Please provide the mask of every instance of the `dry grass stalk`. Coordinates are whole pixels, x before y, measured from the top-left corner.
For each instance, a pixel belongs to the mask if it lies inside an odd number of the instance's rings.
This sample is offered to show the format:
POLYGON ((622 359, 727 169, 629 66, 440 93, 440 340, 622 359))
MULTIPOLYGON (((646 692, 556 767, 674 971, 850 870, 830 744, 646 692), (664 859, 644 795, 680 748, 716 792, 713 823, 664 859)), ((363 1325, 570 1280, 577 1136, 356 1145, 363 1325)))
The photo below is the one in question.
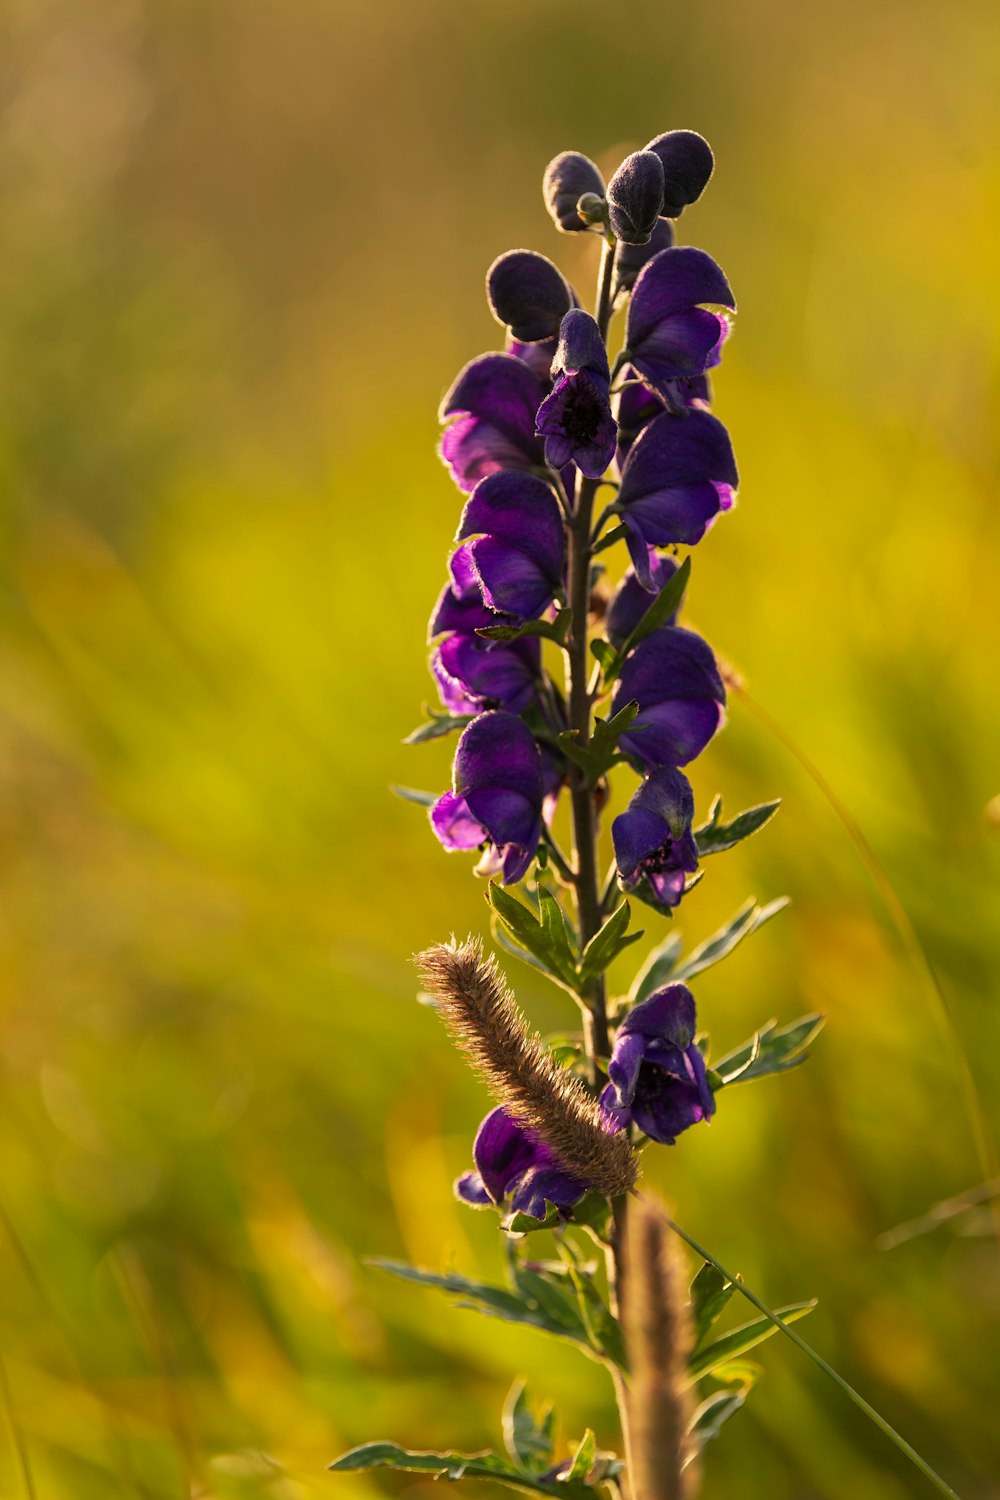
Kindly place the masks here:
POLYGON ((557 1066, 539 1038, 529 1028, 493 957, 485 958, 478 938, 460 944, 455 942, 433 946, 416 957, 425 988, 433 999, 453 1040, 497 1099, 516 1119, 540 1137, 569 1172, 613 1199, 633 1189, 638 1175, 638 1160, 625 1132, 610 1133, 603 1128, 598 1107, 579 1079, 557 1066))

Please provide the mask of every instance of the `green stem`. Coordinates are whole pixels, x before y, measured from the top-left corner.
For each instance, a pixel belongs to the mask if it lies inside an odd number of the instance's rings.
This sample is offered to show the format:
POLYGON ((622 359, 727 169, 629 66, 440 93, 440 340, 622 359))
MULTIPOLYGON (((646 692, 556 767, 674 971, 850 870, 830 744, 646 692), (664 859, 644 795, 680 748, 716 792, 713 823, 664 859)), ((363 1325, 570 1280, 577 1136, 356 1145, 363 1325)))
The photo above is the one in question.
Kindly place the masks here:
POLYGON ((817 1365, 910 1461, 939 1492, 953 1500, 960 1500, 956 1493, 882 1416, 788 1324, 751 1291, 745 1285, 738 1277, 731 1273, 711 1254, 668 1216, 664 1216, 665 1223, 698 1255, 710 1264, 748 1301, 817 1365))

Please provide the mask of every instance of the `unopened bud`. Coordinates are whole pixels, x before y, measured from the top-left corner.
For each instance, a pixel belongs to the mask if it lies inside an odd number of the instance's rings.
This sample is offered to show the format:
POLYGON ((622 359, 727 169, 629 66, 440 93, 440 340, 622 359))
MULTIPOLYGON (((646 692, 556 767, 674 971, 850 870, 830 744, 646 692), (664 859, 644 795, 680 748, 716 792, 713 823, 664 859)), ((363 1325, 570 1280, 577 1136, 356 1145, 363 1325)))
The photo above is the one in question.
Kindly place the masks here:
POLYGON ((589 158, 577 152, 564 152, 553 159, 546 169, 543 180, 543 194, 546 207, 556 226, 562 232, 583 232, 588 226, 579 216, 578 203, 582 196, 589 195, 603 199, 605 187, 599 170, 589 158))
POLYGON ((670 220, 678 217, 686 206, 699 198, 710 178, 714 167, 714 157, 708 142, 697 132, 685 130, 674 130, 658 136, 645 147, 646 152, 655 153, 662 163, 664 177, 664 199, 661 214, 670 220))
POLYGON ((663 205, 663 168, 659 157, 652 151, 635 152, 624 160, 613 176, 608 188, 608 203, 610 228, 619 240, 632 245, 643 245, 648 242, 663 205))

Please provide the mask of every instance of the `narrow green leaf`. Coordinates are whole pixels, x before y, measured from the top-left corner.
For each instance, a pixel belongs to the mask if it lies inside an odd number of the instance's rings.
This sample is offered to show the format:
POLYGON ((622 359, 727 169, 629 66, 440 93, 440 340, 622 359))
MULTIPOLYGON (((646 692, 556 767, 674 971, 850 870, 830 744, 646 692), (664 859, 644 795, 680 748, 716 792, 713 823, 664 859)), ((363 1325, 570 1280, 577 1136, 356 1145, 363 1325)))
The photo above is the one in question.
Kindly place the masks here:
POLYGON ((491 933, 496 944, 506 952, 550 978, 552 977, 547 966, 528 951, 516 943, 505 926, 494 911, 491 915, 491 933))
POLYGON ((686 982, 699 973, 724 959, 743 940, 788 905, 788 898, 782 897, 762 908, 751 898, 718 933, 695 949, 675 969, 672 976, 673 980, 686 982))
POLYGON ((512 1387, 506 1402, 503 1417, 503 1428, 505 1445, 512 1460, 530 1474, 539 1474, 551 1467, 554 1443, 555 1410, 552 1404, 544 1406, 540 1419, 536 1419, 529 1402, 526 1382, 519 1379, 512 1387))
POLYGON ((590 643, 590 651, 602 668, 604 673, 616 659, 617 653, 609 641, 603 638, 593 638, 590 643))
POLYGON ((635 1004, 640 1003, 669 981, 675 968, 682 945, 680 933, 670 933, 650 954, 636 977, 628 998, 635 1004))
POLYGON ((628 535, 628 528, 623 524, 619 524, 611 529, 598 541, 594 544, 592 551, 595 555, 615 544, 618 540, 623 539, 628 535))
POLYGON ((573 1302, 566 1298, 555 1314, 548 1308, 543 1307, 524 1285, 511 1290, 470 1280, 457 1274, 437 1274, 404 1263, 373 1257, 365 1263, 401 1279, 447 1292, 459 1299, 453 1305, 461 1309, 474 1310, 484 1315, 535 1328, 548 1333, 571 1339, 589 1349, 590 1345, 587 1332, 573 1302))
POLYGON ((590 739, 585 747, 579 743, 576 731, 566 731, 559 735, 559 743, 566 755, 587 772, 589 785, 595 785, 616 760, 619 739, 632 723, 639 710, 638 703, 633 701, 623 706, 609 721, 596 716, 590 739))
POLYGON ((689 1439, 695 1455, 701 1452, 708 1443, 718 1436, 723 1425, 744 1405, 760 1374, 760 1368, 749 1363, 721 1368, 715 1372, 715 1379, 738 1380, 738 1389, 719 1391, 708 1397, 696 1410, 687 1429, 689 1439))
POLYGON ((529 621, 517 626, 496 625, 476 628, 475 634, 490 640, 508 642, 527 637, 540 637, 552 641, 561 646, 565 646, 572 612, 567 609, 559 612, 553 621, 539 620, 529 621))
POLYGON ((539 887, 538 894, 541 929, 553 952, 558 954, 560 963, 567 974, 576 974, 577 967, 576 956, 571 947, 563 909, 558 900, 548 891, 539 887))
POLYGON ((612 960, 643 935, 642 930, 626 935, 631 915, 629 902, 625 900, 616 910, 587 944, 583 954, 580 969, 581 982, 584 987, 607 970, 612 960))
MULTIPOLYGON (((689 1358, 687 1367, 688 1379, 692 1383, 708 1373, 717 1366, 740 1356, 772 1336, 777 1331, 774 1323, 768 1316, 754 1320, 694 1351, 689 1358)), ((775 1310, 775 1316, 790 1324, 805 1316, 817 1306, 815 1299, 807 1302, 792 1304, 775 1310)))
MULTIPOLYGON (((568 955, 568 946, 564 927, 561 940, 549 917, 549 927, 494 881, 489 881, 486 891, 486 899, 515 940, 539 960, 547 972, 572 993, 577 995, 578 983, 575 965, 568 955)), ((540 899, 540 910, 545 911, 545 900, 540 899)))
POLYGON ((471 722, 474 716, 464 715, 433 715, 426 723, 422 724, 403 739, 402 744, 413 745, 438 739, 465 728, 471 722))
POLYGON ((690 576, 691 560, 689 556, 671 577, 616 654, 615 660, 604 669, 604 686, 609 686, 618 676, 626 658, 640 641, 663 625, 679 607, 690 576))
POLYGON ((417 805, 425 807, 433 806, 438 800, 439 794, 399 785, 391 784, 389 789, 396 796, 402 800, 417 805))
POLYGON ((627 1357, 623 1333, 620 1324, 608 1306, 596 1285, 591 1272, 584 1266, 570 1265, 569 1274, 576 1291, 580 1316, 587 1330, 591 1344, 595 1351, 622 1370, 627 1370, 627 1357))
POLYGON ((695 1350, 702 1343, 713 1325, 721 1315, 736 1289, 708 1262, 704 1262, 691 1284, 691 1314, 693 1326, 695 1350))
POLYGON ((593 1500, 593 1491, 577 1478, 547 1482, 517 1467, 501 1456, 491 1452, 474 1454, 425 1452, 412 1451, 385 1441, 365 1444, 346 1453, 328 1467, 332 1472, 354 1472, 386 1467, 405 1472, 429 1473, 435 1477, 455 1481, 468 1477, 492 1480, 514 1488, 549 1496, 570 1497, 574 1500, 593 1500))
POLYGON ((716 799, 709 822, 693 831, 700 858, 727 850, 758 831, 773 817, 780 805, 780 799, 753 807, 741 813, 726 825, 718 821, 721 811, 721 799, 716 799))
POLYGON ((577 1447, 573 1455, 570 1467, 564 1477, 560 1477, 559 1484, 571 1484, 576 1481, 583 1482, 593 1466, 596 1452, 596 1439, 593 1431, 588 1428, 577 1447))
POLYGON ((826 1017, 820 1013, 814 1013, 778 1030, 775 1020, 770 1021, 755 1034, 746 1044, 713 1063, 713 1071, 719 1075, 722 1085, 754 1079, 786 1071, 804 1062, 808 1055, 807 1048, 825 1024, 826 1017))

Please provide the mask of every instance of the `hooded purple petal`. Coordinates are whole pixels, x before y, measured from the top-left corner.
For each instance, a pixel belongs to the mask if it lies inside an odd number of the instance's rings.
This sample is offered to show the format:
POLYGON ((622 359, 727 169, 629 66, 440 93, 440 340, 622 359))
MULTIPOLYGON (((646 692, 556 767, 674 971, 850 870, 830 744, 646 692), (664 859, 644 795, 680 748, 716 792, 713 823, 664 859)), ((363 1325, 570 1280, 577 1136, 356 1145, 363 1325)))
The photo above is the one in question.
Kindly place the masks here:
POLYGON ((557 228, 564 232, 584 232, 588 227, 577 213, 576 203, 584 194, 592 193, 603 199, 605 192, 605 186, 599 170, 589 158, 577 152, 564 152, 555 157, 546 168, 543 180, 543 195, 546 207, 557 228))
POLYGON ((551 368, 555 383, 552 392, 539 407, 536 419, 537 432, 545 437, 545 459, 552 468, 560 469, 572 461, 588 477, 599 478, 613 459, 617 437, 617 427, 610 404, 610 375, 606 348, 595 320, 582 309, 572 309, 563 320, 559 343, 551 368))
POLYGON ((476 487, 464 510, 458 532, 458 538, 479 537, 470 546, 470 555, 488 607, 525 619, 536 618, 562 588, 565 551, 565 535, 560 509, 549 487, 534 476, 511 472, 491 474, 476 487))
POLYGON ((535 435, 535 415, 546 388, 532 369, 523 361, 509 354, 488 354, 475 359, 462 370, 442 402, 439 413, 440 421, 452 419, 442 435, 440 451, 460 488, 469 492, 485 476, 504 468, 529 469, 543 464, 543 447, 535 435))
POLYGON ((695 544, 721 510, 731 508, 738 475, 730 439, 723 424, 706 411, 692 409, 680 414, 663 413, 648 424, 633 444, 625 464, 616 507, 636 541, 636 549, 630 548, 638 573, 645 583, 645 564, 638 550, 640 545, 695 544))
POLYGON ((543 255, 527 250, 512 250, 498 257, 488 269, 486 281, 489 304, 497 321, 509 327, 513 339, 530 343, 548 339, 557 334, 562 319, 573 303, 573 295, 568 284, 556 266, 543 255))
POLYGON ((662 390, 674 379, 697 377, 719 362, 721 346, 729 330, 728 320, 703 308, 702 303, 736 308, 732 292, 722 270, 705 252, 689 247, 676 247, 662 251, 650 260, 637 279, 630 299, 625 340, 631 362, 647 382, 662 390))
POLYGON ((547 1200, 563 1211, 570 1208, 587 1192, 587 1184, 574 1177, 561 1166, 549 1148, 532 1132, 522 1126, 502 1107, 497 1107, 484 1119, 477 1134, 473 1151, 477 1172, 465 1174, 456 1185, 456 1193, 466 1201, 478 1206, 490 1201, 499 1206, 509 1198, 511 1209, 542 1220, 545 1216, 547 1200))
POLYGON ((656 153, 649 151, 633 153, 625 159, 614 174, 608 186, 607 197, 610 227, 619 240, 629 244, 642 245, 649 241, 663 205, 664 176, 662 163, 656 153))
POLYGON ((488 844, 494 846, 480 867, 480 873, 501 871, 505 885, 521 878, 533 861, 541 834, 544 790, 541 759, 532 734, 522 720, 504 709, 482 713, 465 728, 458 742, 453 769, 453 793, 447 793, 431 808, 431 824, 446 849, 466 849, 488 844))
POLYGON ((433 653, 431 667, 445 707, 455 714, 476 713, 484 709, 503 708, 517 714, 523 713, 535 699, 540 675, 541 652, 539 640, 528 637, 511 642, 493 642, 480 637, 455 632, 445 637, 433 653))
POLYGON ((612 836, 621 884, 626 891, 635 891, 644 898, 647 886, 655 904, 674 908, 680 901, 687 877, 698 869, 698 854, 691 828, 694 811, 693 793, 685 776, 673 767, 665 766, 652 771, 634 795, 627 809, 613 821, 612 836))
POLYGON ((648 767, 684 765, 701 753, 721 723, 726 692, 708 643, 692 632, 678 627, 665 627, 644 638, 626 659, 612 699, 612 713, 635 699, 639 704, 639 713, 620 740, 623 752, 648 767))
POLYGON ((669 219, 678 218, 684 207, 698 200, 710 178, 714 167, 713 153, 707 141, 696 132, 685 130, 674 130, 660 135, 646 145, 645 150, 656 154, 660 159, 664 176, 664 199, 661 213, 669 219))
POLYGON ((486 830, 472 814, 465 799, 454 792, 445 792, 430 810, 430 819, 435 833, 445 849, 450 852, 471 850, 480 846, 488 837, 486 830))
POLYGON ((482 591, 468 545, 458 547, 449 562, 450 581, 439 596, 428 627, 428 639, 432 640, 445 631, 459 631, 469 635, 479 628, 501 623, 496 613, 488 608, 483 601, 482 591))
POLYGON ((617 1033, 609 1066, 609 1084, 600 1102, 609 1122, 633 1123, 647 1135, 663 1144, 673 1144, 678 1134, 700 1120, 707 1119, 715 1112, 715 1102, 708 1084, 704 1060, 694 1042, 696 1019, 694 998, 683 984, 672 984, 655 993, 628 1014, 617 1033))

